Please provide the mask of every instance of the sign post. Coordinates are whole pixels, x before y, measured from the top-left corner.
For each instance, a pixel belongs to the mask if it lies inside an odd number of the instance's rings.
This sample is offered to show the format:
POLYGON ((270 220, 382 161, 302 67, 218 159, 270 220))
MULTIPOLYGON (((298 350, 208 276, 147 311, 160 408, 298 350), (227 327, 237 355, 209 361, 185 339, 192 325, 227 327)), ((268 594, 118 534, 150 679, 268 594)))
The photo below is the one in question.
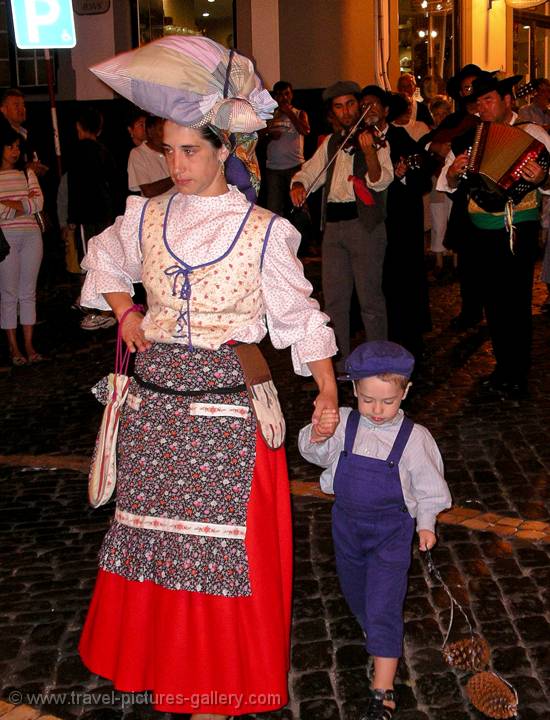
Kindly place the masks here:
POLYGON ((59 177, 61 174, 61 151, 59 137, 54 87, 52 62, 49 50, 55 48, 73 48, 76 44, 76 36, 72 4, 71 0, 11 0, 12 14, 17 47, 21 49, 43 49, 46 62, 49 95, 56 157, 59 177))

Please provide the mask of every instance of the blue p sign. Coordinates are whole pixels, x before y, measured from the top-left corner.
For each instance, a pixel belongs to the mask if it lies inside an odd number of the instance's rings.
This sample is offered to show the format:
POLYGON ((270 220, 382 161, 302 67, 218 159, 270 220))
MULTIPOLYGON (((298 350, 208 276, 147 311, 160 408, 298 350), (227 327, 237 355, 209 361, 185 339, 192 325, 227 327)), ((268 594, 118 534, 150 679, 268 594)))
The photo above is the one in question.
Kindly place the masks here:
POLYGON ((15 34, 17 47, 21 49, 60 48, 73 48, 76 44, 76 37, 72 5, 71 0, 11 0, 15 34))

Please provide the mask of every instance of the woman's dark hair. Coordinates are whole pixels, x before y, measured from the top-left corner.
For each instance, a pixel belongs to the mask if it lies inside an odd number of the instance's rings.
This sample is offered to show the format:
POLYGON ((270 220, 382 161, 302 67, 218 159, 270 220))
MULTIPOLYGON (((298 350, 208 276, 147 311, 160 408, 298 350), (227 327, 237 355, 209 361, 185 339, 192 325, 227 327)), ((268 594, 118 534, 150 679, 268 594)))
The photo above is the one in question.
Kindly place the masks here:
POLYGON ((100 134, 103 126, 103 117, 101 112, 96 108, 92 106, 89 106, 82 111, 79 115, 77 121, 83 130, 97 136, 100 134))
MULTIPOLYGON (((21 136, 10 126, 6 122, 5 126, 2 122, 2 127, 0 127, 0 156, 3 156, 4 148, 12 146, 16 142, 21 140, 21 136)), ((15 169, 22 170, 24 165, 21 154, 15 166, 15 169)))
POLYGON ((219 149, 223 147, 223 143, 216 133, 211 129, 211 126, 207 125, 196 128, 200 133, 202 137, 210 143, 214 148, 219 149))

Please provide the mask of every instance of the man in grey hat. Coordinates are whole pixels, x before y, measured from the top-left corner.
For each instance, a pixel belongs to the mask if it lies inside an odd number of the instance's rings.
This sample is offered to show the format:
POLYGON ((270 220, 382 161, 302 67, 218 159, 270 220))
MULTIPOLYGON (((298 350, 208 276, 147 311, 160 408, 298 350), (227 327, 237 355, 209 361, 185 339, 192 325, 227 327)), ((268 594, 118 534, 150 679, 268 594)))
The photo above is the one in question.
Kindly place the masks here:
POLYGON ((359 101, 361 89, 356 82, 340 81, 325 89, 322 96, 327 110, 342 128, 341 133, 333 133, 326 138, 313 156, 291 180, 291 200, 296 207, 303 204, 309 191, 324 187, 322 214, 325 227, 322 251, 322 280, 325 310, 332 320, 341 357, 346 357, 350 351, 350 307, 354 285, 358 297, 367 340, 384 340, 387 335, 386 307, 382 287, 382 270, 386 245, 385 214, 386 189, 393 179, 393 167, 387 145, 379 148, 372 133, 364 130, 358 132, 353 143, 344 149, 341 143, 360 118, 359 101))
MULTIPOLYGON (((539 201, 536 188, 545 193, 550 192, 545 166, 549 163, 550 140, 548 135, 539 125, 522 123, 521 129, 542 143, 547 149, 540 163, 530 158, 521 166, 520 175, 531 189, 513 208, 513 218, 507 220, 503 199, 480 185, 476 176, 466 172, 469 158, 468 149, 473 143, 474 131, 469 131, 463 136, 455 139, 437 183, 437 190, 453 193, 458 189, 467 193, 467 226, 465 230, 465 241, 475 250, 477 287, 480 291, 490 333, 496 363, 493 372, 482 384, 489 389, 511 399, 527 398, 527 381, 531 358, 532 330, 532 292, 534 267, 538 252, 539 216, 539 201), (515 229, 512 237, 509 225, 515 229)), ((522 77, 516 76, 499 80, 493 73, 483 72, 472 83, 472 97, 477 99, 480 119, 487 123, 514 125, 518 115, 513 111, 513 88, 522 77)))

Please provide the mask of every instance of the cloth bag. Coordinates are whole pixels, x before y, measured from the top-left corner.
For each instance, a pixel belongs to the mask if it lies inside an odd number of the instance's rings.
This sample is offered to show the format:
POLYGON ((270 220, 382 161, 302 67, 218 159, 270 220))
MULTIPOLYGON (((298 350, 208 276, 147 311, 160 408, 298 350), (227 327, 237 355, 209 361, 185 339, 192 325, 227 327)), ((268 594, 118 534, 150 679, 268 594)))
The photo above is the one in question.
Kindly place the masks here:
POLYGON ((103 415, 90 468, 88 483, 88 495, 90 504, 95 508, 105 504, 110 500, 116 485, 116 451, 120 417, 121 411, 127 397, 132 378, 127 375, 130 356, 130 352, 127 348, 124 352, 121 330, 126 314, 121 319, 118 329, 116 350, 115 371, 108 376, 108 396, 103 415))
POLYGON ((235 351, 242 369, 248 393, 260 432, 268 447, 272 449, 277 449, 283 445, 285 439, 286 427, 276 388, 273 382, 269 368, 258 346, 254 344, 239 344, 235 345, 235 351))

